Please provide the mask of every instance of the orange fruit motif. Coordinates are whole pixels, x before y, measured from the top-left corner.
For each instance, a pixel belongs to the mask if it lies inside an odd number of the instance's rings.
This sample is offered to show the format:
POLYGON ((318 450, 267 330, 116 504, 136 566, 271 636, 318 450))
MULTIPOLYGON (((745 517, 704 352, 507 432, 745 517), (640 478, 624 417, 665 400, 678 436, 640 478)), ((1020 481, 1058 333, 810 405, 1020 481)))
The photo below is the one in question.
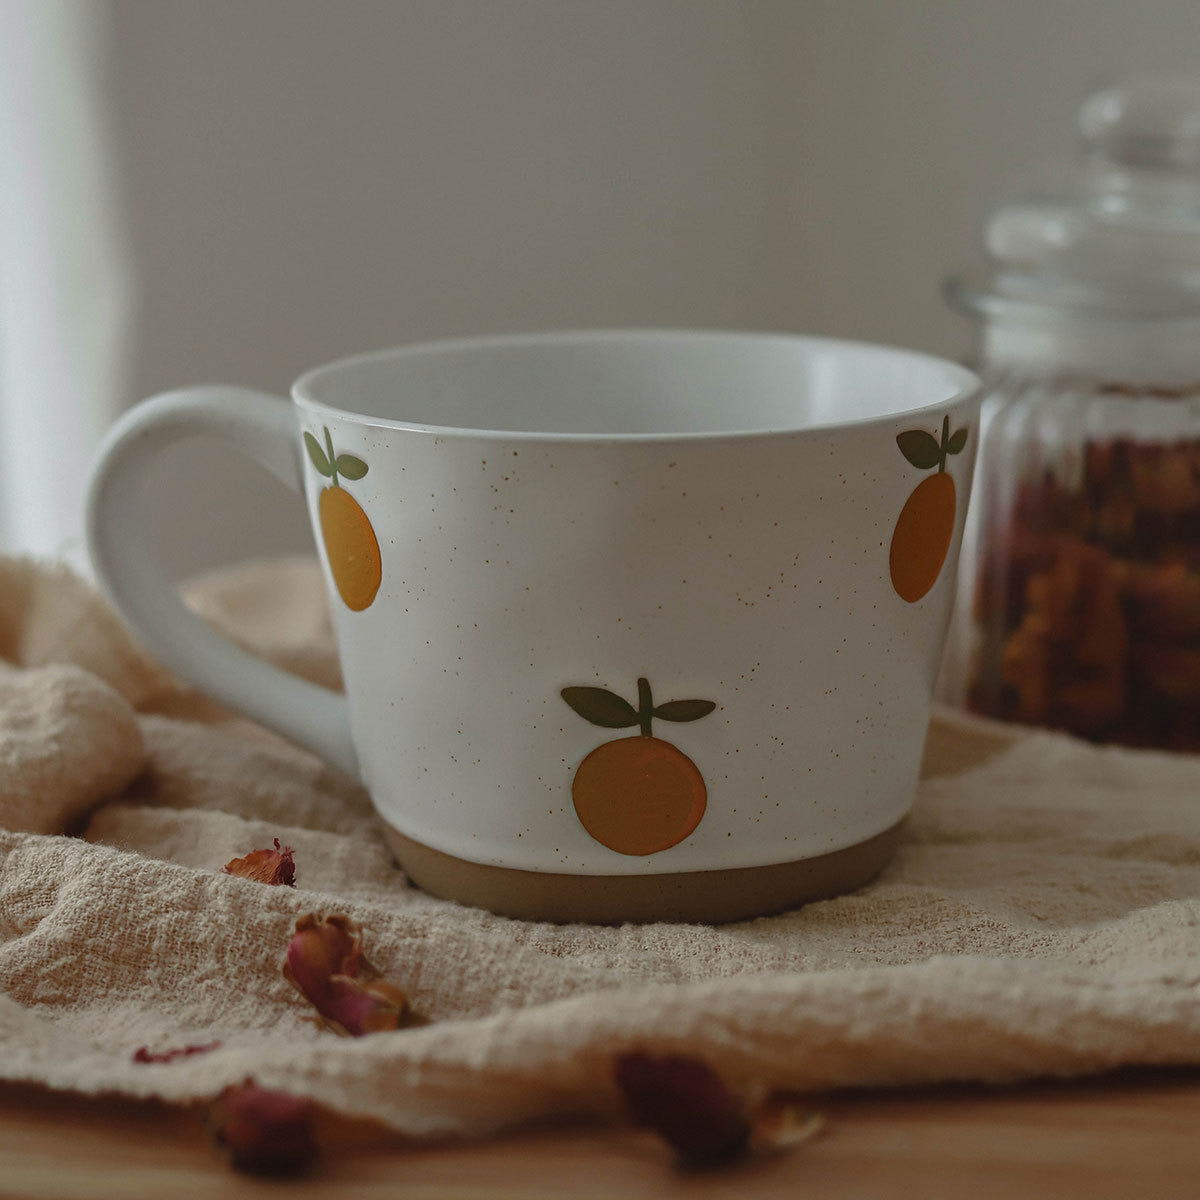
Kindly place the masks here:
POLYGON ((368 471, 368 465, 357 457, 347 454, 335 455, 329 431, 324 428, 328 454, 309 432, 303 433, 306 449, 318 473, 333 481, 319 494, 318 515, 329 568, 342 601, 354 612, 363 611, 373 602, 382 581, 381 556, 377 538, 369 519, 357 500, 340 484, 340 478, 355 480, 362 478, 368 471))
POLYGON ((925 430, 910 430, 897 435, 897 444, 907 460, 918 469, 927 470, 937 466, 937 473, 921 481, 909 496, 894 527, 889 556, 891 580, 896 591, 905 602, 915 603, 930 591, 939 576, 951 543, 956 515, 956 487, 952 476, 946 472, 947 456, 962 452, 969 432, 963 427, 950 436, 948 415, 943 421, 940 442, 925 430))
POLYGON ((322 491, 319 501, 319 516, 330 569, 342 600, 353 611, 362 611, 372 604, 381 582, 381 557, 377 539, 369 520, 360 505, 343 487, 331 486, 322 491))
POLYGON ((647 679, 638 678, 638 709, 607 689, 592 687, 567 687, 560 694, 573 710, 595 725, 612 729, 640 725, 640 735, 619 738, 600 745, 584 758, 577 770, 571 787, 575 811, 585 830, 598 842, 619 853, 640 857, 666 850, 693 833, 706 811, 707 793, 703 777, 691 759, 672 744, 651 734, 651 723, 654 718, 680 722, 696 720, 715 710, 715 703, 703 700, 671 701, 655 707, 647 679))

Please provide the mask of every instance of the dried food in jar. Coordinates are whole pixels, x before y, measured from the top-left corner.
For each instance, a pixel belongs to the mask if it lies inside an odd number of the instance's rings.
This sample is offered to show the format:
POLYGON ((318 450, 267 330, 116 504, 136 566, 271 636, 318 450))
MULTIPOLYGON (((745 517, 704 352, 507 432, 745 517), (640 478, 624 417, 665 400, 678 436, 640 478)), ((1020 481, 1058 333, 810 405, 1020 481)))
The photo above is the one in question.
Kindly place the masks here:
POLYGON ((1200 444, 1117 437, 1088 442, 1074 472, 1062 464, 1044 465, 1018 483, 1009 505, 991 509, 991 528, 985 529, 973 618, 981 636, 977 665, 968 692, 968 706, 987 715, 1061 729, 1092 740, 1193 751, 1200 750, 1200 444))

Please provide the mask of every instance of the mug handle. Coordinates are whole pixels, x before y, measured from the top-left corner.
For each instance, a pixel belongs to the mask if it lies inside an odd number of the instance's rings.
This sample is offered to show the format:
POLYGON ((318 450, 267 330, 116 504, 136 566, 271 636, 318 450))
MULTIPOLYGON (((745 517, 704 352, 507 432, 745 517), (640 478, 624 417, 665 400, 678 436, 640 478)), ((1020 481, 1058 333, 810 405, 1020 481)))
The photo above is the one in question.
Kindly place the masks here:
POLYGON ((137 502, 152 462, 167 446, 194 435, 216 436, 234 443, 293 490, 302 491, 302 471, 297 422, 291 402, 277 396, 249 389, 222 386, 201 386, 164 393, 135 406, 114 424, 101 446, 88 486, 85 515, 88 550, 99 584, 148 650, 166 667, 210 697, 240 711, 308 749, 357 779, 358 762, 350 731, 347 704, 343 695, 288 674, 236 647, 186 608, 177 592, 148 553, 137 502))

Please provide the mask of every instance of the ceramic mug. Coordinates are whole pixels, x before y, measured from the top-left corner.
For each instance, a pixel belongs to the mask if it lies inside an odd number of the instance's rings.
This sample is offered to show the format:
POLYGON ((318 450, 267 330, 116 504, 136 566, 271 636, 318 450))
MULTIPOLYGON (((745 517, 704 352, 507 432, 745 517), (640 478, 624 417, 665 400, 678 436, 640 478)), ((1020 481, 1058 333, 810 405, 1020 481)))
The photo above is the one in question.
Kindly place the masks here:
POLYGON ((556 920, 727 920, 774 911, 861 885, 886 862, 913 799, 949 608, 977 437, 978 380, 958 365, 899 349, 794 336, 715 332, 590 331, 441 342, 352 358, 304 374, 286 399, 226 386, 170 392, 135 407, 112 429, 92 473, 87 532, 97 578, 149 649, 181 677, 362 779, 399 863, 427 891, 513 915, 556 920), (196 433, 226 437, 305 495, 326 577, 346 695, 295 679, 237 649, 186 611, 137 534, 136 496, 152 460, 167 444, 196 433))

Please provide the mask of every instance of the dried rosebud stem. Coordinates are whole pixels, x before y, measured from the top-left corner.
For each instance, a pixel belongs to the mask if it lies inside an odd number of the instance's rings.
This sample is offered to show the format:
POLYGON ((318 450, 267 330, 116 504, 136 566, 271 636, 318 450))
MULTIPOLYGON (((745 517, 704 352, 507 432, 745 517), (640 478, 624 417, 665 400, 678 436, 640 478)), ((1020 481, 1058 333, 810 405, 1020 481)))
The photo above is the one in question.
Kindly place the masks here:
POLYGON ((785 1099, 777 1100, 773 1099, 768 1101, 755 1111, 750 1139, 751 1149, 757 1152, 772 1152, 790 1149, 811 1139, 824 1127, 825 1119, 822 1114, 785 1099))
POLYGON ((674 1148, 684 1166, 701 1167, 731 1162, 747 1154, 752 1128, 743 1104, 710 1065, 699 1059, 680 1055, 655 1056, 637 1051, 619 1054, 614 1061, 615 1077, 635 1122, 652 1128, 674 1148))
POLYGON ((248 1078, 241 1084, 227 1087, 210 1110, 209 1128, 216 1142, 229 1152, 232 1164, 237 1170, 253 1174, 287 1176, 300 1174, 311 1165, 317 1154, 314 1105, 307 1099, 260 1087, 248 1078))
POLYGON ((281 847, 279 839, 274 838, 274 849, 254 850, 244 857, 232 859, 224 867, 224 872, 270 885, 284 885, 294 887, 295 871, 293 851, 290 847, 281 847))
POLYGON ((405 992, 381 978, 381 973, 363 957, 361 929, 346 916, 337 913, 321 919, 314 914, 305 914, 296 921, 295 930, 288 946, 283 974, 314 1007, 329 1027, 341 1034, 351 1036, 396 1029, 413 1019, 405 992))

